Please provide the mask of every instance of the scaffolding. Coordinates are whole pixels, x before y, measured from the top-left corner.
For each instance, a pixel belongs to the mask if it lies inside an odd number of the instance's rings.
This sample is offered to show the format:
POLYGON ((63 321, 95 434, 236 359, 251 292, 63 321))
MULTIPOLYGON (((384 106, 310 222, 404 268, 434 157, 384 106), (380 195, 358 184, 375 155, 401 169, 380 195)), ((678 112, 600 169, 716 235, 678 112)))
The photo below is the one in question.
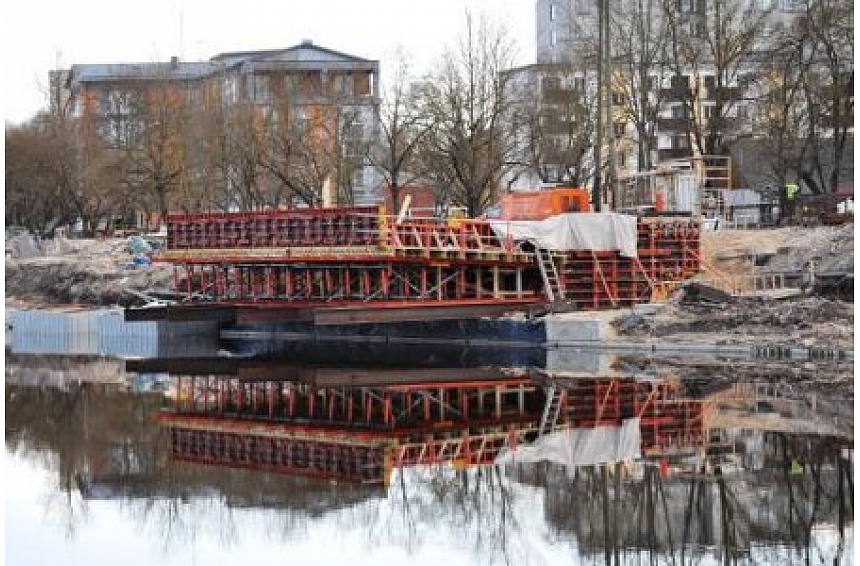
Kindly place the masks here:
POLYGON ((663 161, 652 170, 623 176, 618 179, 615 189, 616 199, 616 209, 643 212, 679 212, 689 214, 696 218, 727 218, 729 206, 728 192, 732 189, 732 173, 731 158, 727 156, 703 155, 688 158, 663 161))

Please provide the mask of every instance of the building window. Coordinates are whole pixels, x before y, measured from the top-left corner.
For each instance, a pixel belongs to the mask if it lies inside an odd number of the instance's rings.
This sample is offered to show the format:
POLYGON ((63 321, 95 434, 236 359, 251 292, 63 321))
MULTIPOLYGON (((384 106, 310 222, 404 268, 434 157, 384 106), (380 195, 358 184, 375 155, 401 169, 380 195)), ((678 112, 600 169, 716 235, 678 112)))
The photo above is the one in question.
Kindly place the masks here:
POLYGON ((561 82, 559 77, 555 76, 549 76, 542 79, 542 86, 544 91, 553 90, 559 90, 561 87, 561 82))
POLYGON ((372 88, 372 77, 370 73, 356 73, 354 76, 354 94, 357 96, 366 96, 371 94, 372 88))
POLYGON ((626 129, 626 125, 622 122, 613 123, 613 133, 615 138, 620 138, 624 137, 626 129))
POLYGON ((672 88, 677 90, 681 90, 689 88, 689 78, 685 75, 673 75, 671 78, 671 82, 672 88))
POLYGON ((302 74, 300 79, 301 81, 301 92, 306 96, 319 96, 322 92, 322 75, 320 71, 309 71, 302 74))
POLYGON ((585 90, 585 81, 584 77, 573 77, 573 87, 575 91, 582 92, 585 90))
POLYGON ((556 18, 557 12, 556 14, 557 9, 555 4, 550 4, 549 9, 549 17, 550 21, 554 21, 556 18))
POLYGON ((554 28, 550 30, 550 43, 553 48, 557 45, 557 32, 554 28))
POLYGON ((254 75, 253 79, 254 91, 254 100, 261 103, 270 101, 269 81, 269 77, 264 75, 254 75))
POLYGON ((671 111, 672 113, 672 118, 678 119, 687 118, 687 107, 683 104, 673 106, 671 111))
POLYGON ((787 12, 796 12, 802 11, 806 10, 807 0, 782 0, 782 9, 787 12))
POLYGON ((675 149, 688 149, 689 147, 687 136, 683 135, 681 136, 677 136, 674 138, 675 144, 675 149))

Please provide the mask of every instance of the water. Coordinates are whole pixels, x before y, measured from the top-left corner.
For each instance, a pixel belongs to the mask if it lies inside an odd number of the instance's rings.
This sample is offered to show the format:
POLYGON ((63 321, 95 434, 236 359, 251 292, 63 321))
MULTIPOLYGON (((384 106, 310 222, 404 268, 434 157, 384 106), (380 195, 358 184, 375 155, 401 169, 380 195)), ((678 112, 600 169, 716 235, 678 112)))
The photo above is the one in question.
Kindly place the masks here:
MULTIPOLYGON (((750 431, 728 426, 709 436, 709 453, 680 441, 625 465, 571 467, 559 464, 469 465, 464 453, 445 452, 466 434, 483 442, 470 445, 473 461, 508 442, 512 432, 520 443, 533 442, 545 413, 547 386, 597 388, 599 376, 637 376, 654 381, 678 364, 582 352, 578 355, 529 360, 535 367, 492 366, 492 352, 393 349, 333 356, 334 348, 294 348, 266 359, 225 357, 216 345, 184 347, 174 338, 153 359, 124 361, 114 356, 6 353, 6 564, 285 564, 441 564, 853 564, 853 442, 841 439, 836 428, 828 436, 784 432, 792 407, 757 407, 748 414, 725 413, 733 418, 752 417, 778 424, 750 431), (416 450, 394 451, 391 446, 419 446, 428 434, 421 421, 452 432, 434 446, 440 456, 434 463, 416 450), (245 435, 257 448, 213 448, 216 441, 245 435), (259 430, 291 430, 287 441, 259 430), (276 463, 271 456, 279 450, 293 459, 276 463)), ((698 360, 698 383, 722 367, 717 359, 703 366, 698 360)), ((839 399, 817 404, 817 411, 833 410, 839 399)), ((607 404, 602 413, 607 423, 612 410, 607 404)), ((642 446, 649 440, 643 423, 642 446)))

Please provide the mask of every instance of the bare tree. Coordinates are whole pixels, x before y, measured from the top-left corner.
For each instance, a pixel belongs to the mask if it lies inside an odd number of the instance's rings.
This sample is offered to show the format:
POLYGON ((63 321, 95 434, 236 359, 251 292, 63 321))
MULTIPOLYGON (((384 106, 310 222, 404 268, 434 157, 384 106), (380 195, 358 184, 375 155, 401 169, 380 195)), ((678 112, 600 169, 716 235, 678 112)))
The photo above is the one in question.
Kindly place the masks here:
POLYGON ((381 174, 385 188, 390 192, 392 206, 396 211, 400 206, 403 188, 411 184, 419 178, 420 174, 415 159, 419 145, 433 125, 432 118, 420 112, 417 96, 418 91, 411 81, 408 62, 402 50, 398 55, 392 83, 385 93, 378 120, 379 135, 375 143, 370 146, 367 156, 370 164, 381 174))
POLYGON ((658 113, 665 101, 662 91, 659 87, 659 80, 667 71, 669 65, 667 56, 668 38, 667 20, 662 13, 662 3, 657 0, 623 0, 621 9, 610 19, 610 33, 613 56, 612 89, 618 103, 615 107, 619 113, 620 124, 629 122, 635 131, 635 142, 637 150, 637 170, 642 171, 650 170, 654 166, 653 158, 656 154, 656 133, 658 113))
POLYGON ((502 177, 513 165, 512 159, 515 143, 513 131, 506 122, 510 104, 505 86, 506 76, 502 71, 511 67, 513 46, 503 29, 492 27, 484 18, 475 24, 471 15, 467 15, 466 30, 458 51, 449 51, 443 57, 428 86, 428 94, 423 103, 435 125, 433 135, 426 138, 430 145, 425 155, 432 160, 425 164, 425 172, 432 167, 440 167, 433 174, 451 180, 451 199, 453 203, 465 207, 469 215, 479 215, 496 199, 502 177))
POLYGON ((596 98, 589 95, 589 69, 584 65, 556 64, 542 67, 527 78, 527 82, 512 89, 513 118, 517 133, 519 162, 544 183, 568 183, 575 186, 583 185, 592 173, 592 167, 588 159, 595 142, 594 129, 597 109, 596 98))
POLYGON ((168 196, 180 186, 187 171, 187 138, 189 114, 185 89, 179 84, 159 80, 151 83, 140 81, 129 90, 128 114, 121 116, 121 125, 129 131, 119 131, 115 138, 123 155, 123 180, 126 186, 137 198, 138 202, 149 201, 164 218, 171 206, 168 196))
POLYGON ((833 192, 838 188, 840 172, 851 148, 849 143, 853 136, 853 3, 842 0, 812 0, 807 5, 807 11, 797 23, 802 37, 805 41, 804 53, 808 56, 803 68, 807 71, 804 83, 804 106, 807 114, 805 124, 807 128, 805 139, 808 146, 805 153, 800 176, 813 193, 833 192))
POLYGON ((50 138, 34 123, 28 123, 20 126, 6 126, 5 141, 5 221, 7 225, 21 225, 40 235, 44 235, 57 225, 69 219, 69 211, 57 205, 67 202, 63 197, 62 187, 57 184, 57 173, 54 169, 54 158, 50 138))
POLYGON ((738 134, 740 125, 733 115, 750 85, 747 79, 754 75, 749 71, 757 65, 756 56, 766 52, 765 35, 767 18, 770 11, 760 9, 758 4, 744 0, 713 0, 706 3, 698 3, 696 11, 682 13, 674 1, 664 1, 664 11, 669 30, 671 71, 678 80, 673 82, 674 92, 683 102, 691 146, 708 155, 727 155, 729 147, 738 134), (714 102, 704 107, 700 106, 703 99, 714 102))
MULTIPOLYGON (((790 177, 798 178, 800 174, 799 165, 803 160, 805 111, 803 102, 805 74, 805 42, 802 36, 792 31, 774 41, 772 54, 762 66, 762 79, 758 86, 758 94, 753 97, 755 110, 751 118, 756 149, 749 151, 759 157, 775 187, 783 187, 790 177)), ((783 198, 785 193, 779 191, 783 198)))

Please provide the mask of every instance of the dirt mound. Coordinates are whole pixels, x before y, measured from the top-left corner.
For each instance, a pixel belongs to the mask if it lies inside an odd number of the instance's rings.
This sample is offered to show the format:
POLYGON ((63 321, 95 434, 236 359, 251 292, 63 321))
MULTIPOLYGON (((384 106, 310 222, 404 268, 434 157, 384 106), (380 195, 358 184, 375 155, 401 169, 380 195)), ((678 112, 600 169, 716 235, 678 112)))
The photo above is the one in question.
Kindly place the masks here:
POLYGON ((660 338, 679 342, 748 343, 758 342, 791 343, 801 346, 831 346, 850 347, 853 343, 853 304, 819 297, 804 297, 792 300, 778 300, 758 298, 734 299, 726 303, 705 304, 701 303, 687 304, 680 302, 668 305, 651 315, 642 317, 635 326, 621 327, 618 333, 627 336, 660 338))
POLYGON ((127 290, 142 291, 167 288, 171 285, 172 271, 168 265, 158 264, 142 267, 134 264, 134 256, 128 249, 126 240, 79 240, 67 241, 62 245, 44 245, 46 255, 23 258, 7 258, 5 264, 5 279, 6 297, 30 302, 45 303, 65 303, 104 306, 116 305, 127 306, 140 304, 141 300, 127 290))
POLYGON ((778 272, 800 271, 808 261, 814 260, 818 271, 842 270, 853 271, 853 223, 837 227, 829 226, 803 227, 795 226, 764 230, 737 230, 707 231, 702 233, 702 252, 705 262, 727 272, 736 272, 740 268, 749 270, 751 259, 761 255, 769 259, 761 267, 761 271, 778 272))

